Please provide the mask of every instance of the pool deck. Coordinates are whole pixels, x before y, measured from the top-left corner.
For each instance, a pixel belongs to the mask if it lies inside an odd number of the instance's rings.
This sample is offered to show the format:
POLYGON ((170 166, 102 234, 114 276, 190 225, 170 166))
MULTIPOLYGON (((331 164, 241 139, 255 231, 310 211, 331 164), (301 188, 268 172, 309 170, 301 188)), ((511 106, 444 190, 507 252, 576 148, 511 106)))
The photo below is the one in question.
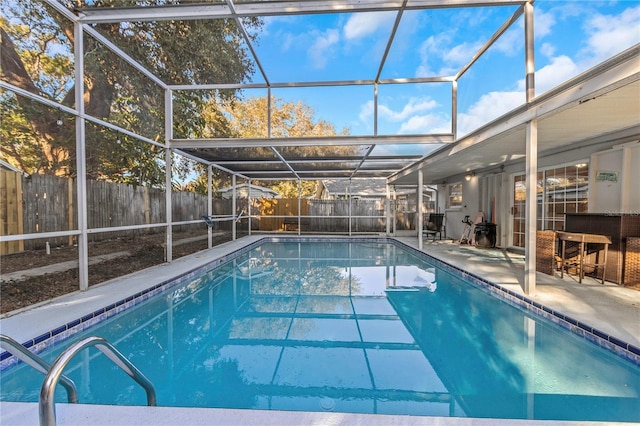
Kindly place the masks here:
MULTIPOLYGON (((558 422, 437 417, 399 416, 335 413, 282 412, 274 411, 169 408, 165 407, 135 407, 57 404, 58 424, 65 425, 79 424, 142 425, 246 425, 250 424, 271 425, 519 425, 578 425, 603 424, 596 422, 558 422)), ((86 292, 77 292, 11 314, 0 319, 0 332, 23 342, 95 310, 106 306, 173 276, 181 275, 265 237, 249 236, 182 258, 92 287, 86 292)), ((612 283, 602 284, 588 277, 580 284, 575 276, 553 276, 537 273, 536 294, 528 297, 552 309, 563 313, 637 347, 640 347, 640 291, 624 288, 612 283)), ((485 249, 459 245, 451 241, 429 241, 423 243, 423 252, 519 294, 524 294, 521 287, 524 271, 524 256, 498 249, 485 249)), ((0 407, 0 425, 30 425, 38 423, 38 408, 36 403, 15 403, 1 402, 0 407)), ((396 240, 417 249, 419 243, 416 237, 396 237, 396 240)))

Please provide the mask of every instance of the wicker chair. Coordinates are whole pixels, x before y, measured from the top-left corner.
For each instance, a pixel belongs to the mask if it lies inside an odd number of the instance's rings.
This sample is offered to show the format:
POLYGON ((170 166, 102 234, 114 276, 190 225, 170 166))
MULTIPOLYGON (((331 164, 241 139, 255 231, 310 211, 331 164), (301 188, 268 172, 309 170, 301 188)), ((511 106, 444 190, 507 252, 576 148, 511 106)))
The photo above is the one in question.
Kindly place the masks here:
POLYGON ((625 268, 624 285, 640 289, 640 237, 627 237, 625 259, 625 268))
POLYGON ((536 231, 536 270, 549 275, 554 275, 554 267, 556 252, 556 231, 545 230, 545 231, 536 231))

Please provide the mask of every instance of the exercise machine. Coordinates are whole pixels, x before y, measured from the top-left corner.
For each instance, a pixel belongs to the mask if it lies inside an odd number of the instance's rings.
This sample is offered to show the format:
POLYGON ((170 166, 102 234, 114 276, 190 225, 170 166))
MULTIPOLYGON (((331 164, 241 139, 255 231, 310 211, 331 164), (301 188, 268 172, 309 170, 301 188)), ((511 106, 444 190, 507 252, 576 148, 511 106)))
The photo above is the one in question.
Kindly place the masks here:
POLYGON ((471 244, 472 240, 473 231, 474 225, 474 223, 470 221, 470 216, 466 215, 462 221, 465 225, 461 237, 459 241, 459 244, 471 244))

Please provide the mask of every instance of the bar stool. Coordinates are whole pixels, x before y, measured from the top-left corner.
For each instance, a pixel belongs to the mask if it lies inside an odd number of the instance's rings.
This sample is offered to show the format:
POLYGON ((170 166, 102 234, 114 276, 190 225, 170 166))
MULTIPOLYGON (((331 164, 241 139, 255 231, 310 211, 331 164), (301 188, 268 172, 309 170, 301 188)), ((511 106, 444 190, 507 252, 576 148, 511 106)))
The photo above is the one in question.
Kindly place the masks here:
POLYGON ((557 233, 558 237, 561 242, 561 261, 560 265, 561 277, 563 279, 565 267, 573 266, 576 268, 579 278, 580 284, 582 280, 582 265, 584 244, 583 244, 584 234, 559 231, 557 233), (578 247, 578 256, 577 260, 574 258, 566 259, 566 246, 567 242, 577 243, 578 247))

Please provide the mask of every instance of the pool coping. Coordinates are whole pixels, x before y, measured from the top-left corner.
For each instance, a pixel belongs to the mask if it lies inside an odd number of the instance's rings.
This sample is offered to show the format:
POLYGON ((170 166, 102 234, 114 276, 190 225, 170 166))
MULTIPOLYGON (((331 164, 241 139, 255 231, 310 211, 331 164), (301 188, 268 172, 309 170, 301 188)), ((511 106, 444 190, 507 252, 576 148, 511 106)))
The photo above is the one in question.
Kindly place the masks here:
MULTIPOLYGON (((419 249, 411 246, 391 236, 347 236, 343 237, 329 236, 257 236, 246 241, 241 247, 233 248, 233 244, 222 244, 229 249, 210 260, 185 272, 180 273, 122 299, 58 326, 22 343, 25 347, 37 353, 50 346, 113 316, 137 305, 156 295, 164 292, 173 287, 180 285, 207 270, 227 262, 243 254, 264 243, 271 242, 342 242, 346 241, 391 243, 399 246, 416 255, 427 259, 450 273, 453 273, 488 291, 501 300, 546 319, 579 336, 635 364, 640 366, 640 348, 562 313, 482 277, 446 262, 419 249)), ((5 351, 0 356, 0 371, 16 363, 17 359, 5 351)))

